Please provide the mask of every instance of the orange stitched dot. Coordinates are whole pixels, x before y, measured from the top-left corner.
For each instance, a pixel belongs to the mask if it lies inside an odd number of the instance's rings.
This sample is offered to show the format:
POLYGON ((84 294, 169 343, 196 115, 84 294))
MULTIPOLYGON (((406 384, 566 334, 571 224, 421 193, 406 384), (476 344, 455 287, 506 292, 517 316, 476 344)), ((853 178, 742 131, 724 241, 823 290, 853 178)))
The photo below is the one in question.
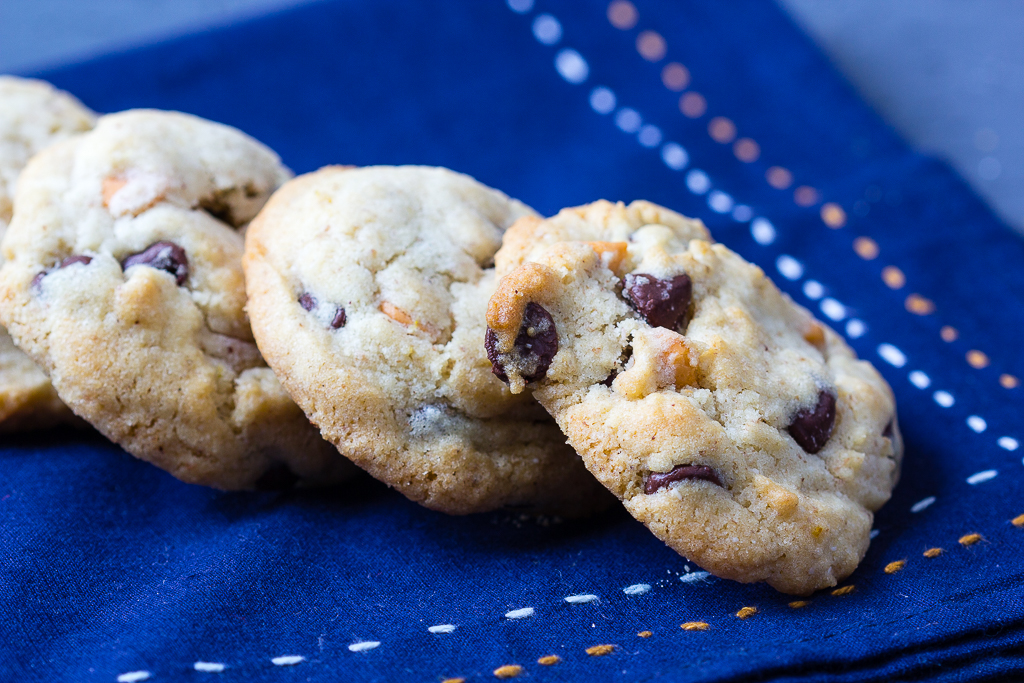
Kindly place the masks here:
POLYGON ((519 665, 505 665, 500 667, 499 667, 493 671, 494 676, 502 679, 518 677, 523 671, 523 667, 519 665))
POLYGON ((984 538, 979 534, 975 533, 971 533, 963 536, 958 539, 959 543, 966 547, 976 544, 984 538))
POLYGON ((736 613, 736 617, 741 619, 745 619, 758 613, 757 607, 748 606, 742 608, 736 613))
POLYGON ((919 315, 929 315, 935 311, 935 306, 934 302, 913 292, 905 299, 905 307, 907 311, 919 315))
POLYGON ((898 560, 887 564, 883 571, 887 574, 892 574, 896 573, 904 568, 906 564, 906 560, 898 560))
POLYGON ((946 325, 941 328, 940 332, 940 336, 944 341, 949 342, 953 342, 959 337, 959 333, 957 329, 951 326, 946 325))
POLYGON ((654 31, 648 30, 640 33, 637 39, 636 44, 637 49, 641 56, 645 59, 652 62, 657 62, 664 58, 667 50, 665 39, 658 33, 654 31))
POLYGON ((450 678, 442 680, 442 683, 465 683, 466 678, 450 678))
POLYGON ((607 16, 611 24, 615 27, 622 30, 627 30, 633 28, 636 24, 638 20, 638 12, 635 6, 627 0, 616 0, 608 5, 607 16))
POLYGON ((866 260, 871 260, 875 258, 879 255, 879 245, 871 238, 862 236, 855 239, 853 243, 854 250, 857 255, 866 260))
POLYGON ((835 229, 841 228, 847 223, 847 216, 842 207, 835 203, 829 202, 822 206, 820 214, 823 221, 828 227, 835 229))
POLYGON ((697 621, 695 622, 688 622, 681 624, 681 629, 688 631, 705 631, 709 629, 709 624, 702 622, 697 621))
POLYGON ((642 638, 648 638, 652 636, 653 635, 651 631, 642 631, 637 634, 637 635, 642 638))
POLYGON ((970 350, 966 355, 966 359, 969 365, 976 369, 981 369, 986 367, 989 365, 990 361, 986 354, 978 350, 970 350))
POLYGON ((768 169, 766 173, 766 179, 770 186, 776 189, 782 190, 787 188, 793 183, 793 177, 791 172, 787 169, 777 166, 773 166, 768 169))
POLYGON ((597 645, 590 647, 585 650, 588 655, 593 656, 603 656, 612 653, 616 647, 615 645, 607 644, 603 644, 601 645, 597 645))
POLYGON ((807 601, 799 600, 788 603, 789 608, 798 609, 808 606, 809 602, 807 601))
POLYGON ((669 62, 663 69, 661 75, 662 81, 666 88, 675 91, 681 91, 686 88, 690 81, 690 72, 685 66, 677 62, 669 62))
POLYGON ((898 268, 894 266, 886 266, 882 271, 882 278, 884 283, 889 287, 893 289, 898 289, 904 286, 906 282, 906 278, 903 272, 898 268))
POLYGON ((938 557, 945 551, 941 548, 937 547, 933 547, 923 552, 924 556, 929 559, 933 559, 938 557))
POLYGON ((686 116, 690 118, 698 118, 706 112, 707 107, 707 103, 705 99, 700 93, 694 92, 688 92, 681 97, 679 103, 680 111, 686 116))
POLYGON ((819 201, 819 194, 817 190, 809 186, 799 186, 794 192, 794 201, 798 206, 805 207, 811 207, 819 201))
POLYGON ((709 135, 717 142, 725 144, 733 141, 736 136, 736 126, 731 120, 725 117, 718 116, 711 119, 708 126, 709 135))
POLYGON ((552 655, 542 656, 537 661, 540 665, 549 666, 559 663, 562 659, 557 655, 552 655))
POLYGON ((741 138, 734 143, 733 150, 736 157, 741 161, 748 163, 756 161, 760 156, 761 151, 757 142, 749 138, 741 138))
POLYGON ((830 593, 834 596, 844 596, 854 592, 856 586, 852 585, 848 585, 835 589, 830 593))
POLYGON ((1024 514, 1021 514, 1010 521, 1014 526, 1019 527, 1024 527, 1024 514))
POLYGON ((1011 389, 1016 388, 1019 384, 1019 379, 1013 375, 1007 374, 1002 374, 1000 377, 1000 382, 1001 386, 1007 389, 1011 389))

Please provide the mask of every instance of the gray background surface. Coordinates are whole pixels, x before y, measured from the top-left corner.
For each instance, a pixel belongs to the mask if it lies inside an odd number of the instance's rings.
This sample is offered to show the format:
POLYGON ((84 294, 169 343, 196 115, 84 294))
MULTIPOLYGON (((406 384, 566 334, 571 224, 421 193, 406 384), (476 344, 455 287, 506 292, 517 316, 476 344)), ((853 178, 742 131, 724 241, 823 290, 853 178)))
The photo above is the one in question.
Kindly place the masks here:
MULTIPOLYGON (((796 22, 806 30, 867 101, 914 146, 949 161, 1013 228, 1024 231, 1024 0, 778 0, 796 22)), ((251 16, 316 0, 0 0, 0 72, 24 73, 160 39, 230 23, 251 16)))

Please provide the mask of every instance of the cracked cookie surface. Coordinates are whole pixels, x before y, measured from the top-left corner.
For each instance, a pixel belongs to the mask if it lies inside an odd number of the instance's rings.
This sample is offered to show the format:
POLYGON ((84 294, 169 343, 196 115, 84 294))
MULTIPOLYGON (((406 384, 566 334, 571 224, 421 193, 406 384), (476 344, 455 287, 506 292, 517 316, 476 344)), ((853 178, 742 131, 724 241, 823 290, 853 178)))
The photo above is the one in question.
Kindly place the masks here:
MULTIPOLYGON (((496 373, 506 376, 514 392, 528 387, 558 422, 591 471, 662 541, 716 575, 745 582, 765 581, 783 592, 803 593, 834 585, 853 571, 866 552, 874 512, 888 499, 898 477, 902 449, 891 389, 869 363, 857 360, 846 342, 779 291, 763 272, 726 248, 699 238, 683 243, 666 236, 648 241, 641 233, 652 229, 642 225, 631 238, 590 232, 586 242, 561 242, 536 252, 501 281, 489 304, 487 346, 496 373), (556 341, 525 348, 532 335, 550 334, 556 341), (550 319, 554 332, 547 333, 537 309, 550 319), (539 364, 537 348, 556 351, 539 364)), ((557 224, 565 213, 574 221, 589 210, 582 206, 547 220, 557 224)), ((537 231, 557 232, 556 228, 538 223, 537 231)))
POLYGON ((528 397, 514 396, 494 377, 482 346, 485 308, 496 283, 492 263, 505 229, 519 217, 535 215, 530 208, 462 174, 431 167, 371 167, 354 169, 328 168, 294 179, 277 192, 250 227, 246 239, 245 268, 253 330, 262 352, 297 402, 342 454, 410 499, 436 510, 456 515, 505 508, 576 516, 606 506, 611 498, 591 476, 543 409, 528 397))
MULTIPOLYGON (((57 90, 46 82, 0 75, 0 241, 12 217, 15 184, 18 176, 31 157, 52 143, 91 129, 95 121, 95 115, 69 94, 57 90)), ((0 326, 0 432, 45 427, 63 423, 76 425, 81 423, 60 400, 46 375, 28 356, 18 349, 4 328, 0 326)), ((0 266, 4 260, 0 254, 0 266)))
POLYGON ((50 146, 30 162, 18 180, 17 210, 3 245, 7 262, 0 272, 0 316, 20 346, 48 372, 60 397, 78 414, 128 451, 185 481, 226 489, 284 487, 298 481, 323 484, 346 476, 354 469, 321 440, 262 359, 254 343, 245 313, 242 229, 289 174, 273 152, 235 129, 176 112, 131 111, 101 117, 93 131, 50 146))

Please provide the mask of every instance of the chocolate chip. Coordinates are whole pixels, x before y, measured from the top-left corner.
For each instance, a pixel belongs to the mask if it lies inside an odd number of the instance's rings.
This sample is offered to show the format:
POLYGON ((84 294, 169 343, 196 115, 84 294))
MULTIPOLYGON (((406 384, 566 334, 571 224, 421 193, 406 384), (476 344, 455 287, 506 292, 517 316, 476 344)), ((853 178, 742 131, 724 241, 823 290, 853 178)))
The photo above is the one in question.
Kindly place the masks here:
POLYGON ((692 282, 686 274, 676 276, 669 280, 660 279, 648 274, 632 273, 626 275, 624 283, 624 295, 631 304, 644 318, 650 325, 674 330, 687 313, 692 295, 692 282))
POLYGON ((317 306, 317 301, 312 295, 307 292, 304 292, 299 296, 298 301, 304 310, 309 311, 313 310, 317 306))
POLYGON ((293 488, 300 478, 290 470, 287 466, 282 463, 277 463, 265 472, 254 484, 255 489, 261 491, 281 491, 293 488))
POLYGON ((172 242, 166 241, 160 241, 151 245, 141 252, 128 256, 122 263, 122 269, 126 270, 130 267, 137 265, 144 265, 168 272, 175 276, 178 285, 182 285, 188 277, 189 271, 188 261, 184 249, 172 242))
POLYGON ((498 354, 497 349, 497 335, 488 327, 485 336, 485 348, 489 359, 492 363, 492 372, 503 382, 509 382, 504 366, 508 356, 514 356, 519 370, 519 375, 527 382, 535 381, 544 377, 559 346, 554 321, 550 314, 538 304, 532 302, 527 304, 519 331, 514 343, 513 351, 508 354, 498 354))
POLYGON ((56 269, 45 270, 37 274, 33 279, 29 285, 37 291, 43 279, 54 270, 62 269, 71 265, 78 264, 88 265, 93 260, 92 257, 85 255, 73 255, 63 259, 56 269))
POLYGON ((708 466, 698 465, 678 465, 668 472, 663 473, 653 472, 649 474, 644 486, 644 493, 648 495, 652 494, 674 482, 693 479, 707 481, 722 487, 722 483, 715 469, 708 466))
POLYGON ((199 207, 221 222, 237 227, 233 217, 233 211, 231 206, 227 201, 226 196, 229 192, 221 192, 201 199, 199 203, 199 207))
POLYGON ((338 329, 344 326, 347 321, 347 317, 345 309, 341 307, 337 307, 336 311, 331 323, 331 329, 338 329))
POLYGON ((814 454, 820 451, 828 441, 832 432, 835 420, 836 397, 823 389, 819 394, 818 402, 815 408, 798 412, 788 430, 796 442, 808 453, 814 454))

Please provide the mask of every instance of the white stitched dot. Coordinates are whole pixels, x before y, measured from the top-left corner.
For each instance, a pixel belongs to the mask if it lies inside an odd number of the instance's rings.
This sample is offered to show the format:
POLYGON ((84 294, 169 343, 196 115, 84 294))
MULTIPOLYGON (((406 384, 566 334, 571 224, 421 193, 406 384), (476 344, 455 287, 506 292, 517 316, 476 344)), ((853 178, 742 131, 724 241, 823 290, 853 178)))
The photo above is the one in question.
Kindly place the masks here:
POLYGON ((566 48, 562 50, 556 55, 555 64, 556 69, 561 76, 567 81, 573 84, 579 84, 586 80, 589 74, 589 66, 582 56, 574 50, 566 48))
POLYGON ((194 670, 202 672, 218 673, 223 671, 226 668, 224 664, 211 662, 198 661, 194 663, 194 670))
POLYGON ((623 592, 628 595, 638 595, 646 593, 650 591, 652 587, 648 584, 635 584, 628 586, 623 589, 623 592))
POLYGON ((648 148, 652 148, 656 147, 661 143, 662 137, 662 132, 658 127, 649 124, 643 126, 640 130, 638 137, 638 140, 641 145, 648 148))
POLYGON ((505 617, 511 619, 519 619, 528 617, 533 616, 534 612, 534 608, 528 607, 510 611, 505 614, 505 617))
POLYGON ((118 683, 134 683, 138 681, 143 681, 149 679, 151 675, 149 671, 137 671, 120 674, 117 678, 118 683))
POLYGON ((615 123, 623 132, 630 133, 634 133, 638 131, 642 124, 642 119, 639 113, 630 108, 622 108, 615 114, 615 123))
POLYGON ((435 625, 428 628, 428 632, 435 634, 444 634, 453 632, 457 628, 456 625, 450 624, 442 624, 438 625, 435 625))
POLYGON ((919 389, 925 389, 929 387, 931 383, 931 380, 927 374, 919 370, 914 370, 909 373, 908 378, 913 385, 919 389))
POLYGON ((732 218, 738 222, 745 222, 750 221, 753 217, 753 210, 749 206, 740 204, 735 207, 732 212, 732 218))
POLYGON ((846 317, 846 307, 841 303, 835 299, 828 297, 823 299, 820 305, 822 312, 829 318, 834 321, 839 321, 846 317))
POLYGON ((664 162, 671 170, 682 170, 688 164, 689 160, 688 154, 682 146, 673 142, 669 142, 664 145, 661 150, 661 155, 664 162))
POLYGON ((347 648, 352 652, 360 652, 370 650, 379 647, 381 643, 378 641, 364 641, 351 644, 347 648))
POLYGON ((936 500, 935 496, 931 496, 923 499, 914 504, 909 510, 913 513, 918 513, 924 510, 933 504, 936 500))
POLYGON ((997 441, 998 445, 1006 450, 1011 451, 1015 451, 1020 446, 1017 440, 1011 437, 1007 436, 1002 436, 997 441))
POLYGON ((300 663, 305 660, 305 656, 293 655, 286 656, 281 656, 270 659, 272 663, 277 666, 292 666, 300 663))
POLYGON ((814 280, 807 280, 803 286, 803 291, 806 296, 811 299, 814 300, 820 299, 825 293, 825 288, 821 283, 814 280))
POLYGON ((967 478, 966 480, 968 484, 975 485, 992 479, 996 477, 999 471, 995 470, 986 470, 974 474, 967 478))
POLYGON ((943 390, 941 390, 934 392, 933 399, 940 407, 948 408, 954 405, 955 401, 954 397, 950 393, 943 390))
POLYGON ((529 12, 534 7, 534 0, 508 0, 507 4, 512 11, 522 14, 529 12))
POLYGON ((977 433, 981 433, 985 431, 987 427, 987 423, 982 417, 975 415, 971 415, 965 420, 970 429, 977 433))
POLYGON ((726 193, 719 190, 712 190, 708 196, 708 206, 717 213, 725 214, 731 211, 734 204, 732 197, 726 193))
POLYGON ((761 216, 753 220, 750 227, 751 234, 755 241, 762 245, 768 245, 774 242, 776 238, 776 232, 771 222, 761 216))
POLYGON ((680 581, 687 583, 691 583, 701 581, 705 579, 710 576, 710 572, 703 571, 701 572, 696 572, 685 574, 680 577, 680 581))
POLYGON ((776 261, 776 267, 781 274, 789 280, 794 281, 802 277, 804 270, 802 264, 793 257, 786 255, 780 255, 776 261))
POLYGON ((695 194, 701 195, 707 192, 711 187, 711 183, 710 179, 706 173, 698 169, 694 169, 688 172, 685 182, 689 190, 695 194))
POLYGON ((560 22, 553 16, 549 14, 543 14, 536 17, 532 25, 532 30, 536 39, 543 44, 548 45, 554 45, 561 39, 562 33, 562 28, 560 22))
POLYGON ((606 87, 600 86, 593 89, 589 99, 591 107, 599 114, 605 115, 613 111, 616 105, 616 97, 613 91, 606 87))
POLYGON ((903 367, 907 361, 905 354, 899 348, 887 343, 883 343, 878 346, 877 351, 878 355, 891 365, 898 368, 903 367))
POLYGON ((846 325, 846 333, 849 337, 854 339, 863 336, 867 330, 866 324, 862 321, 858 319, 850 319, 846 325))
POLYGON ((564 597, 564 601, 571 604, 582 604, 596 601, 599 599, 597 595, 589 594, 581 594, 564 597))

